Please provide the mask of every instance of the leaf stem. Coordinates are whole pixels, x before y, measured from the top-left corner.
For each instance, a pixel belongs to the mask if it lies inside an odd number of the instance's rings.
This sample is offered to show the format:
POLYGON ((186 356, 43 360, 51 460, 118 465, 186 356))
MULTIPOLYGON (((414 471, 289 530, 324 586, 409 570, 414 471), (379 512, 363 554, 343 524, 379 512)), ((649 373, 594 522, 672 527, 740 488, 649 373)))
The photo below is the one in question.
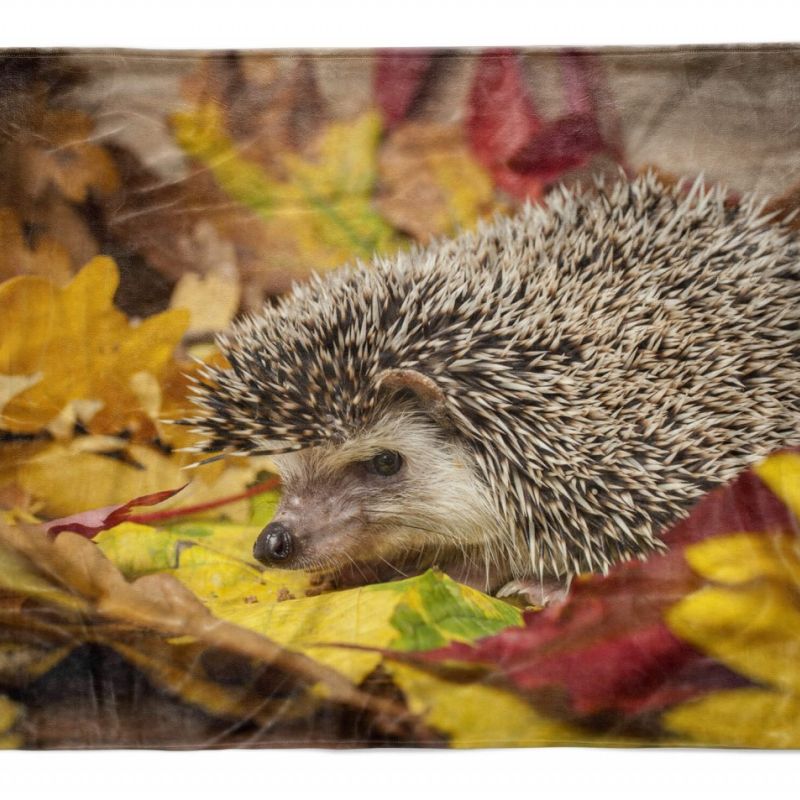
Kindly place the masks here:
POLYGON ((273 476, 268 479, 257 484, 242 492, 202 503, 188 506, 130 515, 126 517, 125 521, 143 524, 148 524, 188 516, 235 502, 269 491, 279 488, 281 482, 277 476, 273 476))

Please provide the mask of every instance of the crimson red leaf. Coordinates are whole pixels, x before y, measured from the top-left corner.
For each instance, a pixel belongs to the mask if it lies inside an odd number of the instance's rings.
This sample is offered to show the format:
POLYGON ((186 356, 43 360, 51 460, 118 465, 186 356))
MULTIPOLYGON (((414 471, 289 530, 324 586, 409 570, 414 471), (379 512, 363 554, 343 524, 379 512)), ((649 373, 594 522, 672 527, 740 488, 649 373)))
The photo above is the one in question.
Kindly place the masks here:
POLYGON ((520 198, 541 196, 542 183, 536 176, 520 175, 508 166, 508 161, 540 131, 542 123, 524 81, 519 55, 509 50, 496 50, 484 53, 478 58, 474 80, 470 91, 468 116, 466 128, 470 145, 477 159, 490 172, 499 187, 520 198))
POLYGON ((378 56, 375 70, 374 91, 376 102, 384 117, 387 127, 392 127, 406 117, 419 94, 433 62, 432 52, 425 50, 384 50, 378 56))
POLYGON ((144 506, 152 506, 171 498, 183 489, 187 484, 180 487, 150 494, 132 499, 125 503, 87 511, 54 520, 46 524, 46 528, 49 533, 54 535, 62 531, 70 531, 92 538, 102 531, 114 527, 127 519, 132 509, 144 506))
POLYGON ((586 114, 571 114, 560 118, 549 124, 536 135, 509 160, 508 165, 513 172, 525 175, 534 176, 544 182, 550 182, 564 172, 586 163, 590 156, 604 149, 604 143, 595 118, 586 114))

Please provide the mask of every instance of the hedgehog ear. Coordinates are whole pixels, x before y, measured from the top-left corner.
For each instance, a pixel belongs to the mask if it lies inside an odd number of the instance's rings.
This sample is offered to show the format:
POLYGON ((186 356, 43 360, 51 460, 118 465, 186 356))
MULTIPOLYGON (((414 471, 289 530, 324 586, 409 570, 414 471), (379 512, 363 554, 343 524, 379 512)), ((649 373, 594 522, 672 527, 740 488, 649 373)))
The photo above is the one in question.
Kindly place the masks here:
POLYGON ((375 389, 383 389, 392 392, 407 392, 412 394, 420 404, 424 411, 446 429, 453 429, 455 425, 450 413, 446 396, 436 382, 428 376, 414 369, 400 369, 392 368, 381 371, 377 376, 374 382, 375 389))

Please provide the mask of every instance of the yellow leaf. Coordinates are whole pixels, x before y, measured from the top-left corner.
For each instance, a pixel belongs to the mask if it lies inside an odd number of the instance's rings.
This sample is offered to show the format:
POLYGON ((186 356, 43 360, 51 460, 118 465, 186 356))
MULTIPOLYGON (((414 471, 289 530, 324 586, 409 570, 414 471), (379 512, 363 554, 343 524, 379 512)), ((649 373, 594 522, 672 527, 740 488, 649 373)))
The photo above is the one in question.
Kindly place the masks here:
POLYGON ((190 313, 191 322, 187 333, 194 334, 221 331, 227 327, 233 318, 239 306, 241 291, 237 276, 225 276, 215 272, 200 276, 195 273, 187 272, 179 280, 173 292, 169 307, 187 309, 190 313))
POLYGON ((357 685, 382 662, 381 654, 334 646, 338 644, 355 645, 378 649, 425 649, 456 641, 470 641, 519 622, 519 613, 510 606, 434 572, 405 580, 302 597, 309 577, 290 572, 269 570, 262 572, 231 563, 220 568, 220 559, 197 548, 181 553, 181 566, 172 573, 204 600, 216 616, 266 635, 287 647, 297 650, 346 675, 357 685), (195 560, 205 561, 205 572, 186 571, 195 560), (296 599, 274 602, 289 591, 296 599))
POLYGON ((0 286, 0 305, 4 312, 0 320, 0 374, 28 378, 41 374, 40 379, 8 401, 0 414, 0 427, 18 433, 34 433, 46 427, 75 402, 89 401, 96 412, 86 423, 93 433, 114 433, 129 429, 134 430, 150 420, 131 381, 135 374, 146 370, 158 377, 165 372, 188 322, 187 311, 174 310, 155 315, 134 327, 112 303, 118 282, 116 266, 109 258, 99 257, 89 262, 63 290, 42 278, 25 276, 12 279, 0 286))
POLYGON ((730 585, 743 584, 756 579, 768 579, 786 582, 789 586, 800 588, 800 539, 794 535, 760 535, 744 533, 733 534, 712 538, 686 549, 685 558, 695 571, 710 581, 730 585))
POLYGON ((757 475, 765 482, 772 492, 782 500, 792 511, 796 518, 800 518, 800 454, 792 452, 782 452, 770 456, 754 468, 757 475))
POLYGON ((788 533, 771 535, 738 533, 709 539, 686 548, 686 557, 692 568, 711 583, 686 597, 667 611, 666 622, 675 634, 736 672, 761 684, 760 688, 742 688, 714 693, 704 698, 683 704, 665 713, 663 720, 667 728, 704 744, 762 747, 791 747, 800 745, 800 553, 796 536, 788 533))
MULTIPOLYGON (((0 484, 15 483, 41 501, 41 514, 50 517, 61 517, 88 510, 126 502, 132 498, 189 483, 180 493, 158 508, 182 507, 235 495, 244 490, 256 477, 256 466, 247 462, 223 465, 216 470, 188 472, 182 468, 182 459, 168 456, 153 448, 112 439, 107 444, 107 437, 79 437, 65 443, 56 442, 27 448, 0 448, 0 484)), ((250 502, 244 499, 221 507, 217 513, 233 521, 246 520, 250 515, 250 502)))
MULTIPOLYGON (((206 663, 200 663, 201 658, 218 654, 257 666, 259 670, 275 668, 302 691, 304 687, 314 687, 334 702, 372 713, 376 725, 389 735, 405 730, 407 735, 425 737, 426 729, 415 720, 406 720, 403 707, 391 700, 372 697, 357 688, 342 675, 300 654, 287 650, 270 639, 213 617, 205 606, 175 578, 166 574, 146 575, 130 583, 93 542, 67 531, 53 538, 38 526, 11 526, 0 524, 0 549, 7 550, 27 562, 28 567, 44 579, 76 595, 90 607, 74 630, 76 639, 112 646, 125 653, 127 645, 136 644, 132 653, 141 655, 140 665, 149 664, 149 673, 175 691, 182 691, 181 672, 186 672, 187 656, 191 682, 186 695, 198 702, 208 702, 215 710, 225 704, 234 715, 259 718, 264 696, 251 682, 228 691, 207 681, 206 663)), ((52 610, 45 607, 40 626, 52 618, 52 610)))
POLYGON ((13 733, 13 729, 23 714, 20 706, 14 703, 5 695, 0 695, 0 749, 7 749, 20 747, 24 743, 20 735, 13 733))
POLYGON ((790 535, 775 537, 739 534, 710 539, 687 548, 686 557, 693 568, 708 580, 729 583, 725 586, 707 586, 687 596, 668 611, 666 617, 668 625, 677 635, 726 664, 737 672, 788 691, 800 692, 800 595, 796 578, 800 573, 800 563, 795 538, 790 535))
MULTIPOLYGON (((390 624, 393 613, 401 598, 390 592, 372 592, 366 587, 276 602, 280 590, 291 586, 285 573, 277 580, 265 572, 263 579, 257 576, 257 571, 248 572, 229 563, 226 568, 220 569, 218 558, 202 572, 197 571, 194 559, 206 556, 201 552, 186 551, 180 568, 172 573, 200 596, 216 616, 269 637, 284 646, 308 655, 316 661, 336 670, 358 684, 381 662, 381 656, 376 653, 320 645, 327 643, 343 643, 387 648, 398 633, 390 624), (215 574, 221 583, 212 583, 215 574)), ((302 581, 309 579, 301 574, 294 576, 302 581)))
POLYGON ((767 748, 800 748, 800 698, 796 695, 788 696, 780 693, 758 688, 743 688, 716 692, 701 699, 666 711, 662 717, 662 723, 667 729, 692 741, 708 746, 721 746, 767 748))
POLYGON ((173 116, 173 126, 177 139, 185 151, 211 169, 219 185, 234 199, 258 212, 266 220, 269 245, 289 240, 303 263, 316 269, 336 266, 357 257, 369 258, 376 252, 386 252, 398 244, 392 229, 371 206, 376 177, 376 154, 381 131, 381 117, 374 111, 367 112, 352 121, 333 123, 321 134, 309 159, 293 153, 284 154, 281 165, 286 178, 274 178, 257 163, 242 156, 233 140, 225 130, 222 111, 216 103, 208 102, 173 116))
POLYGON ((402 664, 390 663, 386 667, 396 684, 403 692, 412 711, 420 716, 431 726, 448 735, 451 746, 464 748, 491 747, 527 747, 549 745, 591 743, 612 744, 608 740, 591 734, 540 714, 521 698, 499 688, 486 685, 478 681, 463 683, 445 680, 422 670, 402 664))
POLYGON ((433 648, 451 641, 471 641, 521 621, 517 609, 434 572, 406 580, 306 596, 314 587, 311 576, 301 571, 265 570, 253 559, 252 548, 261 526, 239 526, 198 520, 161 531, 126 522, 97 536, 96 542, 128 579, 156 571, 169 572, 205 604, 215 616, 266 635, 276 642, 306 654, 360 683, 381 661, 380 654, 329 645, 342 644, 406 650, 433 648))
POLYGON ((760 583, 734 589, 709 587, 691 594, 667 612, 667 621, 670 628, 681 638, 724 663, 735 671, 752 678, 794 692, 800 691, 800 610, 796 593, 777 585, 760 583))

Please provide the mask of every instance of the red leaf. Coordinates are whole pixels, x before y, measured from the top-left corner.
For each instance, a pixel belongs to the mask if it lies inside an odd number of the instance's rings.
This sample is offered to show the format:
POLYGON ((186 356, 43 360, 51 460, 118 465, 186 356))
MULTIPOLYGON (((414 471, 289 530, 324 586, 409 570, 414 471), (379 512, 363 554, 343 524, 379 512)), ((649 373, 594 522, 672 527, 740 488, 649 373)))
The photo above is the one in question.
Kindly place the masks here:
POLYGON ((138 497, 121 504, 90 510, 51 521, 45 525, 48 532, 54 535, 63 531, 71 531, 92 538, 97 534, 119 524, 129 517, 129 512, 136 507, 147 506, 152 506, 171 498, 183 489, 188 483, 175 489, 167 490, 138 497))
POLYGON ((595 118, 586 114, 572 114, 559 118, 545 127, 512 157, 507 164, 511 170, 522 175, 534 176, 545 183, 550 182, 564 172, 586 163, 590 156, 604 149, 604 143, 595 118))
POLYGON ((743 530, 767 536, 777 531, 793 530, 796 523, 790 511, 750 469, 729 484, 708 494, 684 521, 673 526, 662 538, 672 547, 667 553, 618 565, 606 576, 593 576, 577 579, 565 603, 525 615, 523 628, 511 628, 470 645, 460 643, 426 653, 406 654, 411 661, 479 664, 534 702, 546 698, 560 702, 559 711, 572 719, 610 712, 614 719, 660 711, 668 706, 717 690, 750 684, 748 680, 674 636, 663 621, 667 609, 703 584, 684 557, 685 547, 698 541, 743 530))
POLYGON ((543 124, 535 109, 533 100, 525 85, 521 69, 520 56, 509 50, 497 50, 484 53, 479 57, 469 99, 469 110, 466 128, 470 145, 476 157, 491 174, 499 187, 519 198, 540 197, 543 187, 537 176, 520 175, 508 166, 508 161, 538 133, 543 124))
POLYGON ((378 55, 374 80, 374 90, 376 102, 384 117, 387 127, 392 127, 407 116, 415 99, 419 96, 421 88, 433 62, 432 52, 425 50, 384 50, 378 55))

